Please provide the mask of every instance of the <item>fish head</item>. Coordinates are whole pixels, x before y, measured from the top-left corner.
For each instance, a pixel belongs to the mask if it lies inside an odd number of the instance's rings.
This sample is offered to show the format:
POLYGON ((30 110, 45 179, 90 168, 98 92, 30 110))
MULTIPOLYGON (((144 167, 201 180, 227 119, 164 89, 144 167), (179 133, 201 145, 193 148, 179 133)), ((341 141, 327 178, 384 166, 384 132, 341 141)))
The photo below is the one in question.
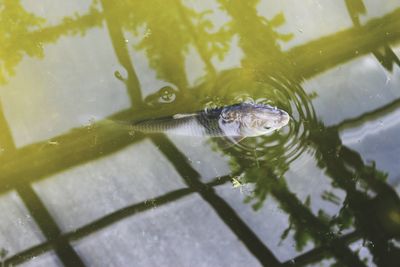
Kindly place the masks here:
POLYGON ((232 125, 237 125, 237 131, 241 136, 245 137, 258 136, 270 133, 283 127, 289 123, 290 117, 287 112, 272 106, 263 104, 255 104, 245 103, 226 108, 227 109, 222 111, 222 116, 226 121, 230 121, 232 125))

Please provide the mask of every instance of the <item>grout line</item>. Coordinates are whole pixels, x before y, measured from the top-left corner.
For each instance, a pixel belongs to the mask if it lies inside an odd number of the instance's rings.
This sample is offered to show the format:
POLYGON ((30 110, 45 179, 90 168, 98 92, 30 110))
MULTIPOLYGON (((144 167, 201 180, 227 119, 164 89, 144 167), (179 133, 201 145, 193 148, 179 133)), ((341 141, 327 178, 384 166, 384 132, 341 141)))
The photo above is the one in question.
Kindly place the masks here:
POLYGON ((280 262, 268 248, 249 227, 236 213, 228 203, 216 194, 212 187, 199 181, 200 175, 192 167, 188 162, 186 158, 165 135, 155 135, 150 138, 154 143, 172 164, 188 186, 199 194, 214 210, 221 219, 243 243, 249 251, 251 253, 265 266, 280 266, 280 262))
MULTIPOLYGON (((111 225, 123 219, 150 209, 155 205, 159 206, 170 203, 194 192, 187 188, 186 188, 173 191, 161 196, 141 202, 132 205, 118 210, 84 226, 67 233, 58 236, 59 239, 73 241, 82 238, 110 225, 111 225)), ((10 264, 12 265, 19 264, 45 252, 54 248, 57 244, 58 240, 53 238, 49 238, 48 241, 32 247, 28 249, 10 257, 6 260, 6 264, 10 264)))
POLYGON ((77 267, 85 265, 79 256, 66 239, 61 236, 61 232, 56 223, 40 199, 29 184, 22 184, 17 187, 17 191, 22 200, 47 240, 55 240, 54 244, 54 248, 55 252, 61 261, 65 266, 77 267))

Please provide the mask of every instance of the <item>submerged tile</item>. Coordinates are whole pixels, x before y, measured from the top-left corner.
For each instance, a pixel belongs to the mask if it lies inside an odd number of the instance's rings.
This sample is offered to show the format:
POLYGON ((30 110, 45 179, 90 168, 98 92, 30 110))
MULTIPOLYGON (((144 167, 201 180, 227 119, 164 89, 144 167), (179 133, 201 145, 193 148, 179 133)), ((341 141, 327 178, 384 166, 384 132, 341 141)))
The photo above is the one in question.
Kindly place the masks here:
POLYGON ((192 195, 164 206, 155 208, 120 221, 106 228, 102 229, 74 243, 74 247, 87 265, 127 266, 133 264, 137 266, 260 266, 257 260, 251 255, 237 238, 204 200, 197 195, 192 195))
POLYGON ((87 163, 35 183, 34 188, 63 231, 69 231, 81 226, 117 210, 138 202, 162 195, 170 191, 184 187, 182 179, 165 157, 158 151, 150 141, 142 141, 107 157, 87 163))

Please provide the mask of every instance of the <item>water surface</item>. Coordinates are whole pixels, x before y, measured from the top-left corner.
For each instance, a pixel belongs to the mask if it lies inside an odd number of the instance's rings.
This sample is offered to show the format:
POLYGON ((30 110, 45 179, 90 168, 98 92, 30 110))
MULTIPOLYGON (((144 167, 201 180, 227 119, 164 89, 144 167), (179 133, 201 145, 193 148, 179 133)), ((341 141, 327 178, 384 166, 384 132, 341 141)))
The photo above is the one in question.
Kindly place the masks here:
POLYGON ((0 205, 3 215, 0 221, 0 261, 6 265, 45 266, 397 266, 400 261, 400 138, 400 59, 400 4, 396 1, 345 0, 332 2, 308 1, 171 0, 125 1, 18 1, 0 0, 0 205), (161 134, 145 135, 105 122, 148 119, 228 105, 249 100, 276 106, 288 112, 292 118, 289 125, 270 135, 245 139, 240 146, 227 147, 224 140, 216 138, 181 137, 161 134))

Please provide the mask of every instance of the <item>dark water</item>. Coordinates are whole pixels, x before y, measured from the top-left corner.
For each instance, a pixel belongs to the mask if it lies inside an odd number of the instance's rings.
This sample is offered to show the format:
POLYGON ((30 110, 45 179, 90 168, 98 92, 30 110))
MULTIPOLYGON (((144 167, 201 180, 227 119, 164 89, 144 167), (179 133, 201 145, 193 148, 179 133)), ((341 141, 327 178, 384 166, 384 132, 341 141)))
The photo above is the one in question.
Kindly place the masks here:
POLYGON ((400 266, 400 45, 400 3, 396 1, 244 1, 234 0, 182 1, 178 0, 124 1, 45 1, 37 2, 0 0, 0 97, 1 101, 0 132, 0 262, 5 266, 372 266, 400 266), (152 118, 243 102, 252 101, 271 104, 287 111, 293 117, 289 125, 271 135, 245 139, 240 146, 227 147, 222 139, 214 139, 141 134, 109 122, 152 118))

